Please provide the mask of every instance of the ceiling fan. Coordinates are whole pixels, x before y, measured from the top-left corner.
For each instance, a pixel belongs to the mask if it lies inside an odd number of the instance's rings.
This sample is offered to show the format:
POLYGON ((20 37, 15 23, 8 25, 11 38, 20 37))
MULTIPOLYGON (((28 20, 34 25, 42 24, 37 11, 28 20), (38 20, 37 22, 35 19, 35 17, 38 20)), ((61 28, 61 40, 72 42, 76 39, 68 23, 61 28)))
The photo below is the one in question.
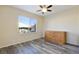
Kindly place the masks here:
POLYGON ((37 12, 42 12, 42 14, 46 13, 47 12, 51 12, 53 10, 48 9, 52 7, 52 5, 47 5, 49 6, 45 5, 40 5, 39 8, 40 6, 41 10, 37 10, 37 12))

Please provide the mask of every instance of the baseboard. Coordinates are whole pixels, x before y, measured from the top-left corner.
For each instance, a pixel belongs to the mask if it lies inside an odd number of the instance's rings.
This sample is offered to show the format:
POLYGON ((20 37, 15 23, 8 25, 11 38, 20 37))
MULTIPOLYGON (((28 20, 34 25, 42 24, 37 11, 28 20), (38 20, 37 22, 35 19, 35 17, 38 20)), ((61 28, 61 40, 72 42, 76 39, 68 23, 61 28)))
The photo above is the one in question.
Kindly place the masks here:
POLYGON ((66 43, 67 45, 76 46, 74 47, 79 47, 79 45, 72 44, 70 43, 66 43))
MULTIPOLYGON (((37 39, 31 39, 33 40, 26 41, 18 42, 7 45, 0 47, 0 49, 3 48, 9 47, 15 45, 24 43, 29 42, 37 39)), ((39 37, 41 38, 36 38, 39 39, 43 39, 43 37, 39 37)))

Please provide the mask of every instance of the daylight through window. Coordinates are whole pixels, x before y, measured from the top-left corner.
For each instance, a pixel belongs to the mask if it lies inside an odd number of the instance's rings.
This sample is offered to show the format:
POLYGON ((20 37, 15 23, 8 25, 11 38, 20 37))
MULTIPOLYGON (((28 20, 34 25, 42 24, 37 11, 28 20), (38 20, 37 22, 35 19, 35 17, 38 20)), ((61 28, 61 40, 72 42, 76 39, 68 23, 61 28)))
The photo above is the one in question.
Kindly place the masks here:
POLYGON ((18 19, 18 21, 19 25, 18 23, 19 31, 24 33, 29 32, 36 32, 36 28, 37 20, 36 19, 23 16, 19 16, 18 19))

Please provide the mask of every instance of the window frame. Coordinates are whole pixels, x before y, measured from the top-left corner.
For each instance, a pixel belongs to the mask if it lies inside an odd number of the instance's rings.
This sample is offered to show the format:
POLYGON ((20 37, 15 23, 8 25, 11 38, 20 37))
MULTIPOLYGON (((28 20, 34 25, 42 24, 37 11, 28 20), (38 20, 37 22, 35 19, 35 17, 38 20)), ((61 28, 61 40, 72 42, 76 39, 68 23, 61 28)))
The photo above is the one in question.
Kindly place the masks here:
MULTIPOLYGON (((37 32, 37 23, 38 23, 37 19, 29 17, 23 16, 21 16, 22 17, 28 18, 30 20, 29 22, 30 25, 31 21, 30 23, 31 20, 35 20, 36 21, 35 26, 35 30, 33 31, 29 30, 30 28, 27 29, 29 33, 30 32, 37 32)), ((19 33, 21 30, 20 31, 21 27, 19 25, 20 21, 20 16, 19 16, 18 17, 18 23, 19 33)), ((25 33, 25 32, 24 31, 24 33, 25 33)), ((27 33, 27 32, 26 31, 26 33, 27 33)))

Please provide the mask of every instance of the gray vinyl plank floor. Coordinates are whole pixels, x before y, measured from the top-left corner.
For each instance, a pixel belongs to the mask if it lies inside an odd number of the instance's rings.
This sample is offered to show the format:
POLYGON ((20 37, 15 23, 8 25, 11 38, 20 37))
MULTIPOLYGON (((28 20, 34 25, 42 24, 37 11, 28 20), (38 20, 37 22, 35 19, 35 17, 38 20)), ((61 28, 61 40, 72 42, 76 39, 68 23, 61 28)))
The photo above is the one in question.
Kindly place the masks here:
POLYGON ((34 40, 32 41, 19 44, 18 44, 11 46, 3 48, 0 49, 0 54, 79 54, 79 47, 72 46, 68 45, 62 45, 62 46, 54 44, 49 43, 44 41, 44 39, 36 39, 38 40, 34 40))

